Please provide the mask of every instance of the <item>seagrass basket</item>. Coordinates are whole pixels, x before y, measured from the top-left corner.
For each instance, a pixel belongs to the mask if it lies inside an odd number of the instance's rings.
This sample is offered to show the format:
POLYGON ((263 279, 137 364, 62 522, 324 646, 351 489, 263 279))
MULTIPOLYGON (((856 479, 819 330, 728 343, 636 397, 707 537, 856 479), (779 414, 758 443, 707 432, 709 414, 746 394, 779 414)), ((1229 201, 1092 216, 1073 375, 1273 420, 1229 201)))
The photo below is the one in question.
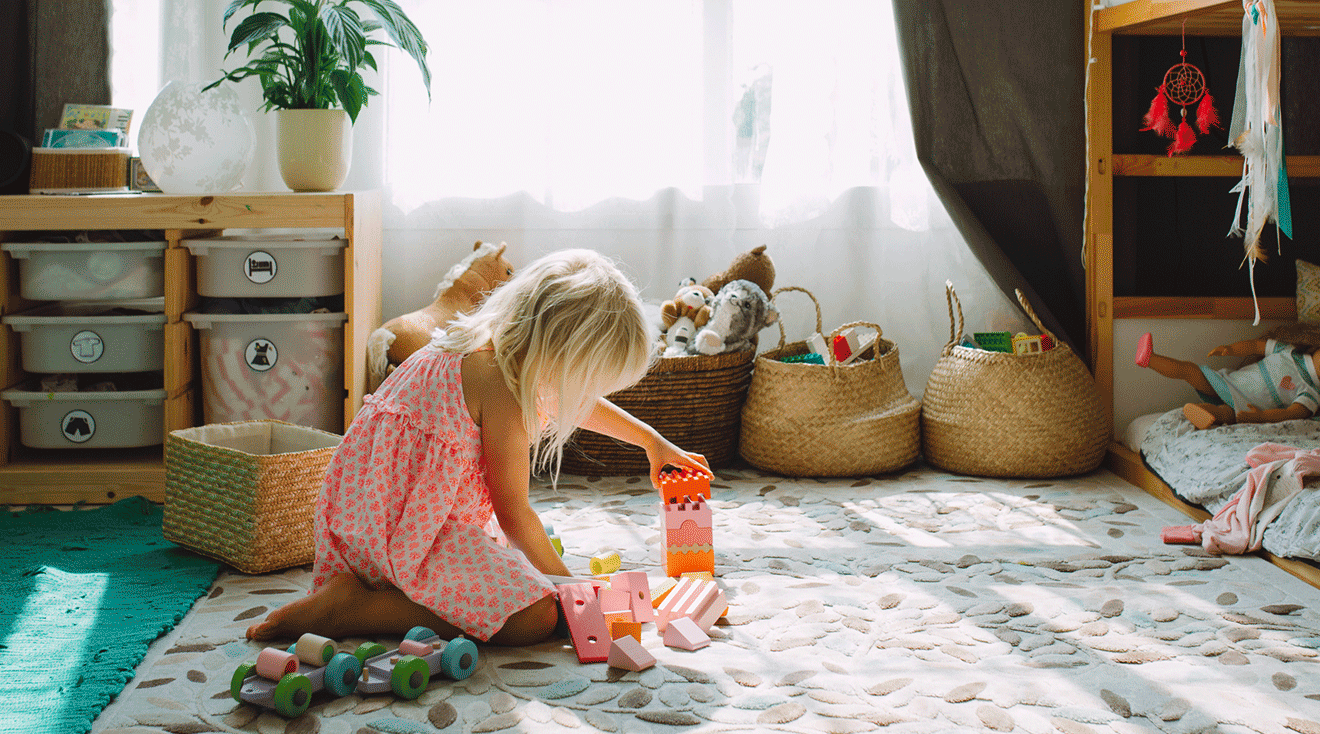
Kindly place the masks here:
MULTIPOLYGON (((633 386, 609 395, 607 399, 657 430, 660 434, 683 449, 704 455, 712 469, 726 466, 736 459, 741 411, 750 382, 755 349, 740 352, 658 358, 643 378, 633 386)), ((645 451, 631 445, 591 431, 580 430, 564 448, 561 473, 601 476, 643 474, 650 471, 645 451)))
POLYGON ((951 325, 950 340, 933 369, 922 398, 922 452, 927 464, 947 471, 974 476, 1036 478, 1078 475, 1096 469, 1103 458, 1112 433, 1091 374, 1072 350, 1045 328, 1020 290, 1016 292, 1020 304, 1035 325, 1054 339, 1054 349, 1036 354, 1022 355, 987 351, 958 345, 964 328, 961 307, 951 283, 945 283, 951 325))
MULTIPOLYGON (((884 338, 880 325, 862 321, 842 325, 830 333, 826 343, 849 327, 865 327, 877 332, 874 346, 863 351, 857 361, 845 365, 783 362, 783 358, 809 353, 806 341, 787 343, 781 321, 779 346, 759 354, 742 416, 740 455, 750 464, 764 470, 791 477, 810 476, 832 477, 869 476, 894 472, 915 462, 919 454, 919 417, 921 405, 906 389, 897 345, 884 338)), ((822 333, 820 304, 808 290, 791 286, 776 290, 775 297, 788 290, 806 293, 816 306, 816 333, 822 333)))
POLYGON ((165 488, 163 531, 165 539, 201 554, 228 563, 241 572, 255 574, 311 563, 314 557, 313 512, 326 468, 341 439, 338 435, 277 420, 258 420, 215 424, 171 431, 164 448, 165 488))

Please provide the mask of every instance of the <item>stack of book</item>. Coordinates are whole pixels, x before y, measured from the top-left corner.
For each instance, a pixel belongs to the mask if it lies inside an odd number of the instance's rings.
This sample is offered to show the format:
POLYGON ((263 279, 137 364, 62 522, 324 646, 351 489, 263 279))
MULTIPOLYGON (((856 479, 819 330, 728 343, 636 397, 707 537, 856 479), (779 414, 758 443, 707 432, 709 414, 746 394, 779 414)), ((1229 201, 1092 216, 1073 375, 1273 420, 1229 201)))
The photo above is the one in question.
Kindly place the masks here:
POLYGON ((101 105, 65 104, 59 127, 47 129, 44 134, 41 147, 33 149, 33 160, 29 189, 33 194, 80 194, 124 191, 129 188, 129 148, 128 133, 132 118, 132 110, 101 105))

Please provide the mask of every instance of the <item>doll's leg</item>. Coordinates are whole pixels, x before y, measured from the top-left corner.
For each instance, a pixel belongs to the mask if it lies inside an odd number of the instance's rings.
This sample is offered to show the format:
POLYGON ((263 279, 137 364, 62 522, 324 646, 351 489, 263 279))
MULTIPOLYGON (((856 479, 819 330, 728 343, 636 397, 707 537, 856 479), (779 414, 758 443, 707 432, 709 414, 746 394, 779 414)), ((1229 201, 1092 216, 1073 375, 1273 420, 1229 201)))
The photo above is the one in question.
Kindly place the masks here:
POLYGON ((1189 403, 1184 406, 1183 412, 1185 417, 1198 429, 1202 430, 1219 425, 1228 425, 1236 422, 1236 415, 1231 406, 1221 404, 1215 405, 1204 403, 1189 403))
POLYGON ((1137 364, 1149 368, 1166 377, 1183 380, 1199 392, 1207 396, 1215 396, 1217 392, 1205 377, 1199 364, 1191 362, 1167 357, 1154 352, 1149 334, 1145 334, 1138 343, 1137 364))

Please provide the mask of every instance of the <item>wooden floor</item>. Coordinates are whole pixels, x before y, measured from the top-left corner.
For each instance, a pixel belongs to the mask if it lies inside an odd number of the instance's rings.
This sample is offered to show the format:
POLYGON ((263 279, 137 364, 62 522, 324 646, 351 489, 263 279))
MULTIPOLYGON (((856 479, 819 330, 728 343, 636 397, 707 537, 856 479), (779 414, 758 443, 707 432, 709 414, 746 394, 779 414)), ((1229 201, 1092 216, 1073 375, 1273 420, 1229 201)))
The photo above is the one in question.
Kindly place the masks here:
MULTIPOLYGON (((1205 509, 1187 503, 1180 499, 1166 483, 1146 466, 1140 455, 1119 442, 1110 446, 1106 461, 1106 467, 1120 477, 1186 514, 1197 522, 1201 522, 1212 517, 1205 509)), ((1272 563, 1315 587, 1320 588, 1320 568, 1305 561, 1279 557, 1263 550, 1256 553, 1272 563)))

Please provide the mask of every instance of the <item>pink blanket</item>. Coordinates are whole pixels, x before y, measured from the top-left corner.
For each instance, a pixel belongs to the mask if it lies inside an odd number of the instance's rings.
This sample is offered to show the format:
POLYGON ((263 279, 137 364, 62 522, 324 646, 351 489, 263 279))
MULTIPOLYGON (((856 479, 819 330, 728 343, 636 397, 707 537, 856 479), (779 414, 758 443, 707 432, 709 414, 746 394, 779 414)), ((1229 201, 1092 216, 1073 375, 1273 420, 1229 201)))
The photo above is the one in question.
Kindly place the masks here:
POLYGON ((1219 554, 1240 554, 1260 549, 1266 525, 1277 517, 1289 500, 1302 491, 1306 477, 1320 470, 1320 449, 1305 450, 1273 443, 1263 443, 1246 453, 1246 462, 1251 467, 1244 485, 1211 519, 1199 524, 1164 528, 1161 536, 1165 543, 1201 543, 1207 552, 1219 554))

